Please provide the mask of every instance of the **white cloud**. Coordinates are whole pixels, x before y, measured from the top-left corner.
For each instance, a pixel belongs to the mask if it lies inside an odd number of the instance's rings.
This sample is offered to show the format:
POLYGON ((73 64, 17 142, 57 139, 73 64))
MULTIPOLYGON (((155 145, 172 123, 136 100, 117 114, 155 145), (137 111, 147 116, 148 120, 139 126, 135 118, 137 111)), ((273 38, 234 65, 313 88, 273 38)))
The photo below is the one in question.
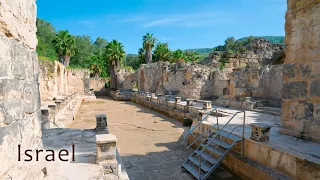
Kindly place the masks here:
POLYGON ((216 12, 212 13, 205 13, 200 12, 200 13, 179 14, 173 15, 169 15, 165 17, 163 17, 147 22, 142 25, 143 28, 162 26, 170 26, 174 25, 177 26, 190 27, 209 26, 213 24, 211 23, 218 23, 228 22, 232 21, 232 18, 226 18, 229 14, 216 12))

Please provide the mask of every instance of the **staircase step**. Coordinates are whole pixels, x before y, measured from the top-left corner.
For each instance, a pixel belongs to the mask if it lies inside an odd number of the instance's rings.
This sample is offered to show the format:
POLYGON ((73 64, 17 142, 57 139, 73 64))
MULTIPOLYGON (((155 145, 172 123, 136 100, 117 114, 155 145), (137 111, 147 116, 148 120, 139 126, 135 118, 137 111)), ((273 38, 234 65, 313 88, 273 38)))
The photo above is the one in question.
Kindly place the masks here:
POLYGON ((208 142, 211 141, 211 143, 213 143, 220 146, 221 147, 228 149, 231 147, 231 144, 229 144, 216 138, 212 141, 211 140, 214 138, 208 138, 208 142))
MULTIPOLYGON (((186 161, 188 162, 185 162, 182 166, 196 178, 199 179, 199 169, 195 166, 194 165, 191 161, 186 161)), ((205 174, 201 171, 200 170, 201 176, 200 180, 201 179, 203 178, 205 174)))
MULTIPOLYGON (((218 134, 221 136, 226 137, 229 139, 233 140, 234 141, 238 141, 236 142, 241 141, 242 141, 242 138, 236 135, 234 135, 224 131, 222 131, 218 134)), ((218 132, 217 130, 216 132, 218 132)))
MULTIPOLYGON (((204 160, 201 156, 201 162, 202 166, 201 164, 201 169, 205 171, 206 172, 207 172, 211 169, 212 165, 207 161, 203 164, 202 164, 205 159, 204 160)), ((199 166, 199 158, 195 153, 193 156, 189 157, 189 160, 194 163, 198 168, 199 166)))
MULTIPOLYGON (((217 158, 213 157, 214 154, 212 153, 211 155, 208 153, 204 151, 201 153, 201 157, 205 159, 211 163, 212 165, 217 164, 215 163, 219 160, 217 158)), ((201 150, 196 150, 195 152, 196 154, 200 154, 201 150)), ((216 154, 217 149, 215 152, 216 154)))
MULTIPOLYGON (((207 148, 209 150, 212 152, 213 152, 221 157, 222 156, 226 153, 221 150, 222 149, 217 148, 214 146, 210 144, 209 145, 207 148)), ((208 144, 206 143, 205 143, 200 146, 204 147, 208 144)))

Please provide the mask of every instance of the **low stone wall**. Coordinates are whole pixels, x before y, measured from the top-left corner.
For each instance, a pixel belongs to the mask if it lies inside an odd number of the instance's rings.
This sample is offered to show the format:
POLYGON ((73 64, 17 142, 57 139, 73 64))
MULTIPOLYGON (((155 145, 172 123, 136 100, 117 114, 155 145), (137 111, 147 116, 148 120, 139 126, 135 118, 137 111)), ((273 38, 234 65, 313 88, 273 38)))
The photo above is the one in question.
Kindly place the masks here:
POLYGON ((199 110, 203 109, 191 106, 188 107, 182 104, 178 103, 177 104, 173 101, 167 101, 164 99, 153 97, 147 96, 144 94, 137 93, 133 93, 131 97, 131 101, 146 107, 155 111, 161 113, 177 120, 183 122, 185 118, 190 119, 196 119, 198 114, 200 113, 199 110))

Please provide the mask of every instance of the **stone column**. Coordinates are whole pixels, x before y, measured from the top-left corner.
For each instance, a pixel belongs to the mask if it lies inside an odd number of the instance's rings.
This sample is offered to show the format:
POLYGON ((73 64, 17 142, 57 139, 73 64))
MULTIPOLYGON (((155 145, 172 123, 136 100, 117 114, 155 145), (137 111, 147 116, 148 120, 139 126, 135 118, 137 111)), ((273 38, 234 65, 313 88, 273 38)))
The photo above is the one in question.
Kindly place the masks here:
POLYGON ((286 57, 283 69, 282 109, 281 118, 281 127, 280 132, 283 133, 297 136, 304 132, 308 133, 312 140, 320 141, 320 75, 320 5, 320 1, 300 0, 288 0, 288 9, 286 15, 286 23, 285 27, 286 33, 286 57))
POLYGON ((108 133, 107 122, 107 116, 104 114, 97 114, 96 117, 96 130, 97 134, 106 134, 108 133))
POLYGON ((84 75, 84 91, 85 93, 89 93, 90 91, 90 74, 87 72, 85 72, 84 75))
POLYGON ((109 134, 98 134, 100 135, 96 135, 96 146, 97 150, 96 159, 96 163, 103 165, 111 166, 116 167, 117 163, 116 156, 116 145, 117 139, 115 135, 109 134))

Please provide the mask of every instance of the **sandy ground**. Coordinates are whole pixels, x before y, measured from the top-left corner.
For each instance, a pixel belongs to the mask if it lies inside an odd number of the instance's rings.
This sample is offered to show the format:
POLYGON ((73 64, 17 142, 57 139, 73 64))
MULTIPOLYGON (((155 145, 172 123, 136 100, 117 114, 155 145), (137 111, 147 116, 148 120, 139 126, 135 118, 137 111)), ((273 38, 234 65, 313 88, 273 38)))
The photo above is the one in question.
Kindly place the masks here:
MULTIPOLYGON (((180 168, 190 152, 187 152, 183 136, 188 132, 189 127, 183 127, 181 122, 168 117, 131 102, 115 101, 108 97, 104 97, 91 101, 83 102, 76 119, 69 127, 79 129, 94 129, 96 125, 95 114, 107 114, 107 119, 109 132, 117 136, 117 147, 119 150, 121 158, 131 180, 155 179, 182 180, 194 179, 189 173, 180 168)), ((234 176, 222 168, 218 168, 210 179, 220 180, 219 179, 227 180, 236 179, 234 176)))
POLYGON ((69 127, 71 128, 84 129, 93 129, 96 125, 95 114, 106 114, 107 116, 108 128, 111 134, 115 134, 118 140, 117 145, 120 152, 121 156, 136 155, 145 155, 151 152, 159 152, 166 151, 183 146, 184 142, 181 136, 183 133, 188 131, 188 128, 182 126, 182 123, 163 115, 131 102, 124 102, 111 100, 110 98, 97 98, 96 101, 83 102, 76 119, 69 127))

